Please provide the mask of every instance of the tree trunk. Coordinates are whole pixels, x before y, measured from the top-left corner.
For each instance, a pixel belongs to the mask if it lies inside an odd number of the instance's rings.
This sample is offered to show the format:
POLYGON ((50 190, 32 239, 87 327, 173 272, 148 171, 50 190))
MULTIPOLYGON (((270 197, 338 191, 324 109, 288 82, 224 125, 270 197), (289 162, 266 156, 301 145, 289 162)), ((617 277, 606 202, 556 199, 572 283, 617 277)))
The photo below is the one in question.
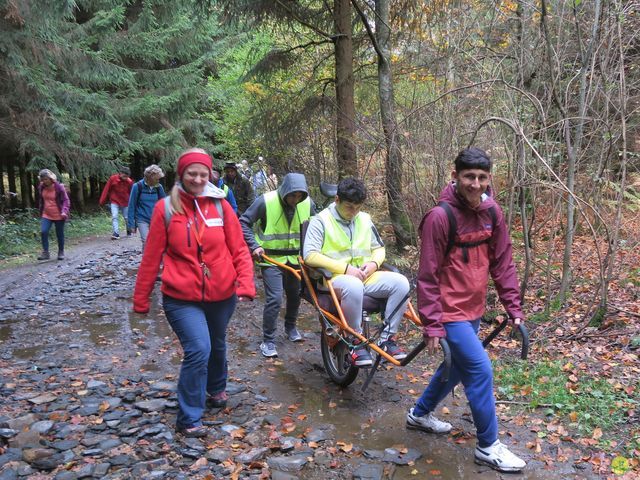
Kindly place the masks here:
POLYGON ((5 162, 4 158, 0 155, 0 203, 4 202, 5 198, 4 199, 5 195, 4 174, 4 166, 5 162))
POLYGON ((571 285, 571 256, 576 224, 575 219, 575 200, 573 194, 575 190, 575 183, 577 159, 581 148, 587 105, 587 73, 593 69, 594 51, 599 36, 601 4, 600 0, 595 0, 595 16, 592 28, 592 37, 586 51, 583 55, 580 73, 580 88, 578 109, 580 113, 572 142, 572 135, 570 119, 564 118, 565 124, 564 130, 568 161, 567 166, 567 187, 571 194, 568 197, 565 245, 563 257, 563 268, 559 296, 564 301, 571 285))
POLYGON ((7 167, 7 171, 9 192, 9 201, 8 203, 10 208, 14 209, 18 207, 16 182, 13 157, 7 157, 5 159, 7 167))
POLYGON ((90 194, 90 198, 93 202, 97 202, 99 198, 100 193, 99 188, 99 183, 97 177, 93 176, 89 178, 90 194))
POLYGON ((85 204, 82 185, 83 181, 71 181, 70 185, 71 199, 71 204, 75 210, 81 213, 85 212, 85 204))
POLYGON ((28 178, 28 173, 25 168, 26 163, 24 158, 20 157, 18 161, 18 169, 19 173, 21 208, 27 209, 32 207, 31 188, 28 178))
POLYGON ((386 174, 385 181, 389 213, 396 239, 396 244, 399 249, 411 243, 411 235, 405 227, 411 225, 402 207, 402 182, 403 162, 402 153, 399 146, 392 73, 390 58, 391 47, 390 14, 389 0, 376 0, 376 38, 379 49, 378 62, 378 73, 379 99, 382 125, 387 149, 385 161, 386 174))
POLYGON ((86 201, 87 199, 91 200, 90 191, 89 180, 85 178, 81 181, 82 195, 84 200, 85 198, 85 208, 86 206, 86 201))
POLYGON ((357 164, 356 147, 354 139, 355 135, 355 115, 352 36, 351 5, 349 0, 334 0, 334 20, 336 33, 334 42, 335 46, 336 106, 336 151, 339 177, 357 176, 357 164))

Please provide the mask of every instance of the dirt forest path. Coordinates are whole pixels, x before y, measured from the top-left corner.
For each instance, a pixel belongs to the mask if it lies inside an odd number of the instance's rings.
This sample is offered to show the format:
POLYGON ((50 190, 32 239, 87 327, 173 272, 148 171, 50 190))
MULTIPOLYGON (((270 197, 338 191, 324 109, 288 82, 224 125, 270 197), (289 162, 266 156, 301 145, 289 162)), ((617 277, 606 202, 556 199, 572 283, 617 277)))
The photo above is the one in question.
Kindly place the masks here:
MULTIPOLYGON (((438 360, 424 354, 406 368, 385 368, 377 374, 366 393, 361 393, 362 377, 346 390, 334 386, 325 374, 320 353, 318 323, 311 307, 303 304, 299 322, 305 341, 294 345, 280 336, 277 342, 280 357, 266 361, 258 352, 261 334, 262 295, 253 302, 239 305, 229 328, 229 406, 224 410, 209 410, 204 418, 212 433, 205 439, 185 439, 174 432, 176 406, 175 387, 182 352, 161 311, 158 287, 154 293, 150 314, 132 314, 131 297, 140 255, 139 238, 133 237, 116 242, 93 238, 70 248, 67 260, 26 265, 0 272, 0 479, 65 479, 89 478, 124 479, 387 479, 441 478, 448 479, 493 479, 510 477, 473 464, 474 431, 462 389, 445 401, 444 417, 455 426, 451 436, 435 436, 404 429, 405 414, 424 387, 438 360)), ((501 438, 529 462, 526 471, 516 477, 527 479, 599 478, 588 470, 578 470, 573 461, 581 452, 566 449, 566 463, 545 463, 545 451, 535 453, 525 445, 535 441, 537 433, 513 420, 517 414, 505 408, 499 410, 501 438)))

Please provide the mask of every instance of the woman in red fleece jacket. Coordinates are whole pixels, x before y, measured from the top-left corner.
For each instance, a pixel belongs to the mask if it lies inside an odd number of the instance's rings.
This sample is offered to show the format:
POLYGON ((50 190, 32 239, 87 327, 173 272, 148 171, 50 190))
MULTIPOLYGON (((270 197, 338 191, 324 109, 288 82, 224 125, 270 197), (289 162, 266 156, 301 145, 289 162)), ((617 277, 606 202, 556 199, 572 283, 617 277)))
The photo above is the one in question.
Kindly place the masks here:
POLYGON ((168 321, 181 342, 184 352, 177 392, 179 408, 177 430, 190 437, 206 436, 207 431, 200 421, 206 404, 218 408, 225 407, 227 398, 225 391, 227 378, 226 345, 226 327, 238 301, 246 301, 255 298, 252 260, 242 235, 240 224, 223 191, 209 182, 212 168, 212 158, 202 149, 189 149, 179 157, 177 169, 178 181, 171 191, 169 204, 158 202, 153 211, 148 238, 137 277, 134 295, 134 311, 141 313, 149 312, 149 298, 161 264, 164 264, 162 279, 163 307, 168 321), (167 209, 171 212, 168 223, 165 217, 167 209))

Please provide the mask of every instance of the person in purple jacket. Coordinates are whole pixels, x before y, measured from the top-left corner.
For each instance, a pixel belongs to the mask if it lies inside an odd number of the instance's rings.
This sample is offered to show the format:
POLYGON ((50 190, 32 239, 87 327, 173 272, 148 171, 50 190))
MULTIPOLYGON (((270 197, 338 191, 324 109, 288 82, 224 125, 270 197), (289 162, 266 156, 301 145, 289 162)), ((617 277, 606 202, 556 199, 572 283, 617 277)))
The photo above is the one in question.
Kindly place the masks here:
POLYGON ((503 472, 521 471, 527 464, 498 440, 498 429, 493 388, 493 375, 491 362, 477 335, 481 318, 484 313, 489 276, 493 279, 501 301, 514 325, 519 325, 523 320, 517 275, 512 256, 512 247, 502 211, 491 195, 490 186, 492 161, 485 152, 477 148, 469 148, 460 152, 456 158, 451 182, 441 193, 439 204, 428 212, 421 223, 421 248, 417 287, 418 308, 428 349, 434 353, 440 338, 446 337, 451 350, 452 364, 449 380, 445 383, 441 382, 442 368, 438 369, 423 393, 406 417, 407 427, 433 433, 448 433, 453 426, 436 418, 433 411, 458 383, 463 384, 477 431, 477 445, 474 452, 475 462, 503 472))
POLYGON ((36 258, 39 260, 46 260, 50 259, 49 248, 49 231, 54 224, 58 243, 58 252, 57 259, 62 261, 65 257, 64 250, 64 229, 65 223, 69 215, 70 203, 69 197, 63 184, 57 181, 56 175, 50 169, 44 169, 39 172, 40 182, 38 186, 39 198, 39 210, 41 217, 41 231, 42 253, 36 258))

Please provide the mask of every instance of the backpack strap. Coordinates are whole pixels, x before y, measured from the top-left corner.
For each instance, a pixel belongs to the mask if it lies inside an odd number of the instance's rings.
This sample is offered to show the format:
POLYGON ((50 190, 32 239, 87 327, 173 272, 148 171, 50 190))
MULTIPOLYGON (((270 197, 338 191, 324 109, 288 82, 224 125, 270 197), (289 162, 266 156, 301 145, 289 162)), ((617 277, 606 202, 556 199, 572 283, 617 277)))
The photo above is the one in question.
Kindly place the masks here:
POLYGON ((172 215, 172 214, 170 206, 170 196, 166 196, 165 198, 164 196, 164 216, 165 230, 168 230, 168 228, 172 215))
POLYGON ((457 230, 457 222, 449 203, 445 201, 440 201, 437 206, 441 207, 445 212, 447 216, 449 225, 449 230, 446 250, 445 251, 445 257, 448 256, 453 247, 455 243, 455 238, 457 230))
MULTIPOLYGON (((170 196, 166 196, 164 199, 164 217, 165 229, 167 230, 173 214, 170 207, 170 196)), ((214 197, 214 203, 221 219, 224 220, 224 212, 222 204, 220 199, 214 197)))
MULTIPOLYGON (((449 226, 449 230, 447 243, 447 247, 445 253, 445 258, 450 252, 454 245, 459 247, 462 249, 463 261, 468 264, 468 248, 473 248, 485 243, 489 243, 491 237, 481 241, 475 242, 456 242, 455 239, 457 231, 457 223, 451 207, 449 203, 441 200, 437 205, 444 210, 447 215, 449 226)), ((497 214, 494 206, 489 207, 489 213, 492 220, 492 236, 494 232, 497 222, 497 214)))
POLYGON ((143 188, 144 184, 142 179, 136 182, 137 188, 137 193, 136 204, 139 203, 143 188))

